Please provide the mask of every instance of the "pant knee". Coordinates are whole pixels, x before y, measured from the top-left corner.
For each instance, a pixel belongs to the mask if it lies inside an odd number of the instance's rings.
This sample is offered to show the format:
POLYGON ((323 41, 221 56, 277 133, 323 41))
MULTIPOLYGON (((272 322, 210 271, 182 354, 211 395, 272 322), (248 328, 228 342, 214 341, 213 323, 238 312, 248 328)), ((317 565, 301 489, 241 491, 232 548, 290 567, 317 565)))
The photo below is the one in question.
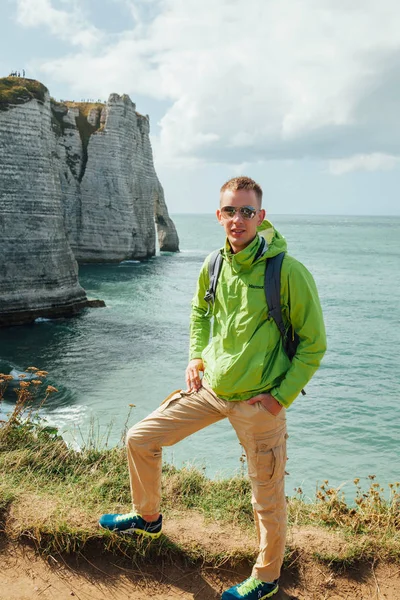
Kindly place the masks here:
POLYGON ((136 427, 135 426, 131 428, 127 431, 127 432, 125 440, 125 443, 128 448, 132 450, 140 446, 143 441, 143 436, 139 435, 139 433, 136 427))
POLYGON ((131 455, 134 454, 157 456, 161 453, 161 447, 158 439, 156 438, 147 431, 142 429, 137 425, 129 429, 126 435, 126 440, 125 440, 128 451, 131 455))

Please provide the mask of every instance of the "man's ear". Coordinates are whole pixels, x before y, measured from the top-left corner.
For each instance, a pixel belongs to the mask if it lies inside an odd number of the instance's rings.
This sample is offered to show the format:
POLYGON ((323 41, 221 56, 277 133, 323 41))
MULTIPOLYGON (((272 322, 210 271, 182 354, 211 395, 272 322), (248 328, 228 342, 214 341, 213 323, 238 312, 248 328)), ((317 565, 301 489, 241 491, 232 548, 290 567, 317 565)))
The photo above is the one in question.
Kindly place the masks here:
POLYGON ((217 209, 216 214, 217 220, 219 221, 220 225, 223 225, 222 220, 222 215, 220 209, 217 209))
POLYGON ((260 225, 263 221, 265 219, 266 213, 265 209, 260 209, 259 213, 258 214, 258 225, 260 225))

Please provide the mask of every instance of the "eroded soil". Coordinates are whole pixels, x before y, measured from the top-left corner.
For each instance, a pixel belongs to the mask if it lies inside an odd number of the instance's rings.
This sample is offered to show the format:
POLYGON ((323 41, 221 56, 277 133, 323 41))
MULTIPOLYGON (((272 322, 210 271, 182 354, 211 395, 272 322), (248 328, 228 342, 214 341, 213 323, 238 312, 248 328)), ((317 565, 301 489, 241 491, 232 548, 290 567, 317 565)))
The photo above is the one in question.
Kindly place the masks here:
MULTIPOLYGON (((69 557, 56 556, 42 557, 29 546, 3 539, 0 549, 0 600, 95 600, 190 600, 215 600, 220 598, 223 590, 247 577, 251 568, 247 565, 232 569, 220 564, 219 568, 203 566, 194 568, 181 562, 172 564, 160 557, 155 564, 144 564, 134 567, 128 557, 120 558, 92 550, 84 555, 69 557)), ((294 550, 292 563, 282 574, 280 591, 273 599, 280 600, 400 600, 400 564, 362 565, 341 575, 332 568, 315 560, 312 555, 316 551, 323 553, 339 547, 343 542, 336 534, 316 528, 295 528, 289 532, 288 541, 294 550)), ((193 518, 187 524, 183 518, 173 527, 174 535, 191 544, 195 543, 205 547, 211 543, 221 548, 233 551, 239 545, 245 542, 219 526, 205 527, 201 517, 194 523, 193 518)), ((247 544, 254 545, 254 540, 248 539, 247 544)))

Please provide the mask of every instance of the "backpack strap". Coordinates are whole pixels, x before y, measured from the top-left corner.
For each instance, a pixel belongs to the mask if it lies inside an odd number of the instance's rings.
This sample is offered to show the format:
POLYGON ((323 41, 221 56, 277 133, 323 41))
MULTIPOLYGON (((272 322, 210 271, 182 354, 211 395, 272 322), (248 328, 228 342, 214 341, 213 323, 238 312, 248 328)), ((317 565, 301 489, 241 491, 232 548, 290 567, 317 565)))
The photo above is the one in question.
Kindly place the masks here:
POLYGON ((264 287, 268 310, 268 317, 274 320, 283 338, 285 337, 286 333, 282 315, 280 299, 281 268, 285 252, 282 252, 275 256, 267 259, 266 266, 264 283, 264 287))
POLYGON ((215 300, 215 294, 219 275, 222 265, 222 256, 219 249, 212 253, 208 266, 209 278, 209 286, 204 297, 204 300, 209 303, 213 303, 215 300))
MULTIPOLYGON (((281 275, 281 270, 285 252, 282 252, 277 255, 267 259, 265 274, 264 285, 265 294, 268 308, 268 317, 274 320, 282 337, 283 348, 291 361, 296 352, 299 341, 297 333, 292 330, 292 337, 288 336, 283 320, 280 299, 281 275)), ((301 390, 302 395, 306 395, 305 389, 301 390)))

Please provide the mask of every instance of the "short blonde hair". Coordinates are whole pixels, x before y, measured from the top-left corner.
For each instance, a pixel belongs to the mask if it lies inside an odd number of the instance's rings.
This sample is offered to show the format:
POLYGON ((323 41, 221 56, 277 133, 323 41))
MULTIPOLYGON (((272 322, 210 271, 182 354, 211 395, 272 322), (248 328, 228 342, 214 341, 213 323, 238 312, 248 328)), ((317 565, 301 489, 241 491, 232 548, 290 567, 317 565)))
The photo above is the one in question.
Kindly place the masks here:
POLYGON ((262 198, 263 192, 261 186, 252 179, 248 177, 244 176, 240 176, 231 179, 224 183, 220 190, 221 194, 228 190, 232 191, 243 190, 253 190, 256 194, 257 198, 259 201, 261 207, 262 202, 262 198))

